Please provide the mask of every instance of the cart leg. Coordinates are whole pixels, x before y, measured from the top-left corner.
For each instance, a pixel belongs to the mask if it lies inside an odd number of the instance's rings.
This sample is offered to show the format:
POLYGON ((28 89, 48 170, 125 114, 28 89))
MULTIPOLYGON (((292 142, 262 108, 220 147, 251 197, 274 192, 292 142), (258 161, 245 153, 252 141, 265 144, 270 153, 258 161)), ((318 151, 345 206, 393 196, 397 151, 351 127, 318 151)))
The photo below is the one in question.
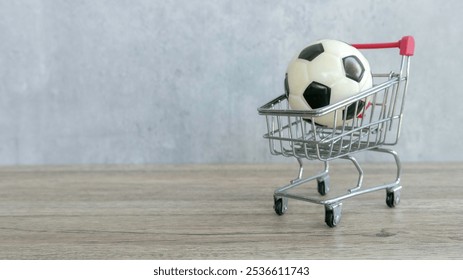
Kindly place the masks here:
POLYGON ((387 153, 393 156, 396 163, 397 171, 396 176, 396 180, 394 183, 397 187, 400 183, 400 179, 402 167, 400 159, 397 153, 393 150, 382 148, 377 148, 370 150, 373 151, 378 152, 387 153))
POLYGON ((290 181, 291 184, 295 183, 301 180, 303 175, 303 162, 301 158, 296 158, 299 164, 299 168, 298 177, 290 181))
POLYGON ((392 183, 391 186, 386 189, 386 203, 390 208, 394 208, 396 206, 400 203, 400 198, 402 186, 400 184, 400 179, 402 167, 401 164, 400 159, 397 153, 393 150, 382 148, 376 148, 371 151, 373 151, 385 153, 387 153, 393 156, 395 160, 397 169, 396 178, 395 182, 392 183))
POLYGON ((349 189, 348 191, 351 193, 361 188, 363 180, 363 171, 357 160, 354 157, 347 155, 342 158, 350 160, 355 166, 359 174, 358 183, 357 181, 357 186, 354 188, 349 189))
MULTIPOLYGON (((324 171, 320 173, 316 179, 317 179, 317 189, 320 195, 325 195, 329 192, 330 186, 330 180, 328 172, 329 172, 329 165, 327 161, 325 161, 324 164, 324 171)), ((300 182, 302 179, 304 169, 303 168, 303 162, 301 158, 296 158, 299 164, 299 168, 298 177, 290 181, 290 184, 294 184, 300 182)))

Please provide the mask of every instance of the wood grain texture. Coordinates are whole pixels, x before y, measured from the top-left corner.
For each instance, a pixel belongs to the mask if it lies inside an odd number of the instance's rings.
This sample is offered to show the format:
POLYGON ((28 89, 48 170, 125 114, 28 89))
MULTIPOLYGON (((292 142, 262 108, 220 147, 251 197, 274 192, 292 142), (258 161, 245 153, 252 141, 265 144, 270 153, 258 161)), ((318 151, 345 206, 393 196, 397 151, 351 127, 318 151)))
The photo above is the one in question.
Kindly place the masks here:
MULTIPOLYGON (((384 190, 349 199, 344 202, 341 222, 335 229, 325 226, 323 206, 290 199, 288 212, 280 217, 273 212, 273 192, 276 187, 287 184, 297 173, 297 164, 258 165, 98 166, 22 167, 0 167, 0 259, 463 259, 463 163, 404 164, 402 200, 398 207, 391 209, 386 206, 384 190)), ((343 191, 356 184, 357 176, 354 166, 342 163, 332 165, 331 172, 332 192, 343 191)), ((391 182, 394 178, 394 166, 389 164, 364 164, 365 185, 391 182)), ((306 166, 306 173, 316 173, 321 166, 311 163, 306 166)), ((308 184, 303 187, 309 193, 316 193, 316 184, 308 184)))

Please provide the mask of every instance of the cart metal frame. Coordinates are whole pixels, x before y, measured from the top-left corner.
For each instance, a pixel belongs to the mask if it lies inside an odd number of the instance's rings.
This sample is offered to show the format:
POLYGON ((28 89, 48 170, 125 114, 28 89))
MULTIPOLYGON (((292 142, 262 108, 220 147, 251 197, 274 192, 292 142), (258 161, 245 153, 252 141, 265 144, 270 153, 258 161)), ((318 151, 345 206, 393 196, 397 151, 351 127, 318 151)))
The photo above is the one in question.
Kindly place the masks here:
POLYGON ((399 204, 402 187, 400 183, 402 169, 399 155, 392 149, 383 147, 397 144, 400 134, 406 93, 408 86, 411 56, 413 56, 415 44, 413 36, 404 36, 398 42, 366 44, 352 44, 359 49, 374 49, 399 48, 400 59, 400 69, 397 73, 393 72, 377 74, 373 74, 373 87, 349 98, 322 108, 307 111, 290 109, 285 93, 257 109, 258 113, 266 117, 267 132, 264 136, 269 142, 270 154, 296 158, 299 164, 298 176, 287 185, 277 188, 274 193, 274 210, 279 215, 284 214, 288 207, 288 199, 295 199, 317 204, 325 205, 325 222, 330 227, 334 227, 339 224, 341 217, 343 200, 367 193, 386 189, 386 204, 392 208, 399 204), (364 187, 363 182, 364 173, 359 163, 353 155, 362 151, 368 151, 388 154, 393 157, 397 168, 395 181, 386 184, 364 187), (346 159, 352 162, 358 172, 357 185, 347 190, 344 194, 325 198, 330 188, 329 162, 336 159, 346 159), (333 114, 333 124, 338 124, 337 120, 347 113, 347 108, 355 103, 355 110, 363 106, 358 106, 360 102, 371 105, 362 112, 355 111, 355 116, 361 116, 348 121, 343 121, 342 125, 332 128, 316 125, 316 118, 328 114, 333 114), (324 170, 318 174, 304 178, 303 159, 323 161, 324 165, 324 170), (319 196, 308 196, 296 194, 290 190, 316 180, 319 196))

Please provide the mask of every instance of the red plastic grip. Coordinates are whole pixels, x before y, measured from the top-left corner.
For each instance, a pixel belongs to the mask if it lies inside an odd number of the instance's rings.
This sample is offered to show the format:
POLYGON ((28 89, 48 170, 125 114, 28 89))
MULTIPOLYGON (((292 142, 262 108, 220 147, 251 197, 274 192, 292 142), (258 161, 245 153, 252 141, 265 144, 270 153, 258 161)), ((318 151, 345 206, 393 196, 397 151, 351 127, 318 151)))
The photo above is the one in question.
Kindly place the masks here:
POLYGON ((411 36, 403 36, 402 39, 396 42, 381 43, 363 44, 352 44, 355 48, 360 49, 373 49, 394 48, 399 48, 400 50, 400 55, 411 56, 415 55, 414 54, 415 42, 413 37, 411 36))
POLYGON ((405 36, 399 41, 400 43, 400 47, 399 45, 401 55, 412 56, 414 55, 415 42, 413 37, 411 36, 405 36))

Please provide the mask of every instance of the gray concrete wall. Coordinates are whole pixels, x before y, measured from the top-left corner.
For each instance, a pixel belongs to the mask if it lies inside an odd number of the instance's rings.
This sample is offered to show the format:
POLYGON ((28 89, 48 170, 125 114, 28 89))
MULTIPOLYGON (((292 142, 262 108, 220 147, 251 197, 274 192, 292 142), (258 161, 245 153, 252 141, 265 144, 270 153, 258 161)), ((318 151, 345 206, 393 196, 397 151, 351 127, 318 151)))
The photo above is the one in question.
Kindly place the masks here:
MULTIPOLYGON (((210 1, 188 0, 0 0, 0 164, 176 163, 235 162, 272 162, 282 160, 269 155, 267 144, 262 138, 265 129, 264 118, 257 115, 256 108, 282 92, 283 77, 287 64, 296 51, 316 39, 331 38, 352 42, 393 41, 410 34, 415 36, 417 48, 414 57, 402 136, 397 147, 404 161, 463 161, 460 124, 463 114, 463 94, 459 83, 462 79, 463 53, 463 38, 461 34, 463 2, 458 0, 444 1, 356 1, 318 1, 224 0, 210 1)), ((388 68, 386 59, 379 57, 377 63, 370 61, 374 69, 388 68)), ((369 155, 362 156, 368 160, 381 160, 369 155)))

